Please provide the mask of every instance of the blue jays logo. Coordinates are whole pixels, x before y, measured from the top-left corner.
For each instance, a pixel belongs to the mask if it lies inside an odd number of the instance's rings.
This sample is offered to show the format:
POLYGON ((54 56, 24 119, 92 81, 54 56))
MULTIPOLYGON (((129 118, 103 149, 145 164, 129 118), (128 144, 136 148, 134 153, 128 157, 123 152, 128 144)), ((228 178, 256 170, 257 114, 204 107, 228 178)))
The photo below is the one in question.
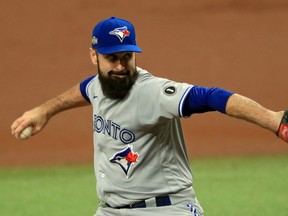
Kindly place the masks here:
POLYGON ((125 148, 125 149, 119 152, 115 153, 113 157, 110 160, 111 163, 115 163, 119 165, 122 169, 127 176, 131 167, 137 160, 139 156, 137 152, 136 153, 132 151, 133 146, 129 145, 125 148))
POLYGON ((127 28, 128 27, 125 26, 117 28, 112 31, 109 32, 110 35, 114 35, 118 37, 121 42, 121 44, 126 36, 127 38, 130 34, 130 33, 127 28))

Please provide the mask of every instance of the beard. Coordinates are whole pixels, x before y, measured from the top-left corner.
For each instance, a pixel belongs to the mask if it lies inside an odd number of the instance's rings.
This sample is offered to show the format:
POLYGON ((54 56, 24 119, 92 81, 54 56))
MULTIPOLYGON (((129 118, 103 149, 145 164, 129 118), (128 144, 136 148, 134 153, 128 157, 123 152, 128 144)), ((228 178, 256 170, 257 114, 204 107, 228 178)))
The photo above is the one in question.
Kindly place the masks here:
POLYGON ((125 98, 128 94, 136 81, 138 76, 138 73, 136 69, 135 69, 131 75, 131 70, 126 70, 114 72, 115 71, 109 71, 107 77, 102 74, 104 73, 100 70, 99 66, 98 68, 99 74, 98 72, 99 79, 104 96, 105 96, 111 99, 121 100, 125 98), (113 76, 114 74, 117 74, 126 75, 122 77, 113 76))

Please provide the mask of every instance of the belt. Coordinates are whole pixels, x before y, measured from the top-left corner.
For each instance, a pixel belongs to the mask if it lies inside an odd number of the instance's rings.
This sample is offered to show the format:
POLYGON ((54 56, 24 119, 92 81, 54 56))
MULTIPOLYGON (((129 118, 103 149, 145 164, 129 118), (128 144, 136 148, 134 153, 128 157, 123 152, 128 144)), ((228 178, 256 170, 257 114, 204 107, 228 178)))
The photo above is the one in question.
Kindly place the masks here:
MULTIPOLYGON (((155 197, 155 201, 156 207, 166 206, 170 206, 171 205, 171 201, 169 196, 162 196, 160 197, 155 197)), ((119 207, 114 207, 117 209, 128 208, 132 209, 130 208, 145 208, 147 207, 146 202, 148 202, 144 200, 138 203, 127 205, 119 207)), ((106 205, 110 207, 107 203, 106 205)), ((150 198, 149 200, 151 200, 150 198)))

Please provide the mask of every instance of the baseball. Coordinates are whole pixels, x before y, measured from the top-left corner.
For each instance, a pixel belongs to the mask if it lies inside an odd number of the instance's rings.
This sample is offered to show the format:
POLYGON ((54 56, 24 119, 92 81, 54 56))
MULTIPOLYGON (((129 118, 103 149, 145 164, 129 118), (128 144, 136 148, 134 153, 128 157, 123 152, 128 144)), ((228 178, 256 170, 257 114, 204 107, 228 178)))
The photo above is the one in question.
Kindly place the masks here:
POLYGON ((32 134, 32 127, 30 126, 26 128, 21 132, 21 133, 19 137, 21 140, 25 140, 29 138, 32 134))

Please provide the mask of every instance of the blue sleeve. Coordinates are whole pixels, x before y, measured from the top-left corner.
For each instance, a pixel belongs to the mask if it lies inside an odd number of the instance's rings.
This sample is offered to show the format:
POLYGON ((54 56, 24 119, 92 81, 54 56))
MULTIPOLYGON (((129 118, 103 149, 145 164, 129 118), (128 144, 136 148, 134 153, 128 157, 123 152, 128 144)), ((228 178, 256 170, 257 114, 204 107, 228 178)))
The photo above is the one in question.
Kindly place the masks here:
POLYGON ((219 88, 214 87, 212 88, 203 87, 197 86, 193 86, 190 90, 184 102, 183 111, 184 116, 189 116, 194 113, 202 113, 212 111, 218 111, 222 113, 226 113, 226 105, 229 98, 233 93, 229 91, 219 88))
POLYGON ((80 91, 83 97, 90 103, 91 103, 86 91, 86 88, 88 84, 95 76, 95 75, 92 76, 86 79, 81 82, 80 83, 80 91))

